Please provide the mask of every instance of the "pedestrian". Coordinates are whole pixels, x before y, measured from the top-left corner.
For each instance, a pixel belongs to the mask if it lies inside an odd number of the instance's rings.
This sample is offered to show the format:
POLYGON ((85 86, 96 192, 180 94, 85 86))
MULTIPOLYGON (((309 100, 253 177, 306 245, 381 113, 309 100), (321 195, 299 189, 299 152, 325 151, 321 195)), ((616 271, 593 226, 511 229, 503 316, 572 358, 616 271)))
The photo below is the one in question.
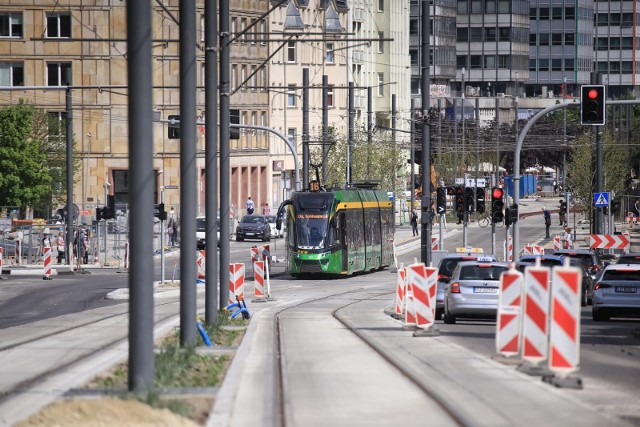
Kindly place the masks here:
POLYGON ((88 264, 89 246, 88 233, 86 228, 82 228, 80 234, 80 255, 83 264, 88 264))
POLYGON ((564 249, 572 249, 573 247, 573 237, 571 231, 573 230, 569 227, 565 227, 565 231, 563 235, 562 239, 564 243, 564 249))
POLYGON ((419 234, 418 231, 418 217, 416 212, 413 208, 410 215, 410 221, 412 228, 413 236, 417 236, 419 234))
POLYGON ((174 247, 174 243, 175 244, 173 236, 174 236, 174 221, 173 219, 169 219, 167 227, 167 232, 169 236, 170 246, 173 247, 174 247))
POLYGON ((547 207, 543 207, 542 209, 544 217, 545 229, 546 233, 545 237, 550 239, 550 235, 551 217, 550 212, 545 208, 547 207))
POLYGON ((56 240, 57 252, 57 262, 58 264, 62 264, 62 262, 65 256, 65 250, 66 250, 64 237, 64 233, 61 231, 58 235, 56 240))
POLYGON ((562 199, 561 198, 560 203, 559 216, 560 226, 566 226, 567 224, 566 217, 567 209, 566 202, 562 199))
POLYGON ((255 209, 255 205, 252 199, 251 200, 251 196, 249 196, 247 200, 246 205, 247 214, 251 215, 253 214, 255 209))
POLYGON ((640 200, 636 200, 634 204, 634 214, 636 218, 640 217, 640 200))

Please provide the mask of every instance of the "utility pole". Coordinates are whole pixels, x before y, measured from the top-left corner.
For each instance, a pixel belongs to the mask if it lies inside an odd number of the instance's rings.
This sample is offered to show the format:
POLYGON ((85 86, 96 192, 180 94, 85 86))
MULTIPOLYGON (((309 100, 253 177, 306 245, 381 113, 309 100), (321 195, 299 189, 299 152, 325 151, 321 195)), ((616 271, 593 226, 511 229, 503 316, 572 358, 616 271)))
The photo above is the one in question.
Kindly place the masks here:
POLYGON ((355 108, 354 104, 355 90, 355 83, 352 81, 348 83, 348 134, 346 166, 346 182, 349 188, 352 184, 352 154, 355 130, 355 108))
POLYGON ((422 44, 421 59, 422 77, 421 75, 422 127, 422 187, 421 218, 421 261, 428 266, 431 262, 431 186, 430 133, 429 114, 430 92, 430 11, 429 9, 430 5, 428 1, 421 1, 421 21, 422 29, 421 34, 422 44))
POLYGON ((305 67, 303 70, 303 81, 302 112, 302 137, 303 159, 302 165, 303 169, 303 178, 302 189, 306 191, 309 187, 309 164, 310 160, 309 137, 309 68, 305 67))
POLYGON ((220 254, 219 259, 220 271, 219 309, 226 307, 229 297, 229 291, 228 287, 229 279, 230 243, 230 224, 229 220, 230 208, 230 148, 229 144, 230 136, 230 95, 229 91, 230 67, 230 51, 231 47, 229 43, 230 38, 229 27, 229 0, 220 0, 219 17, 219 43, 220 55, 219 74, 220 78, 219 85, 220 120, 220 161, 220 254))

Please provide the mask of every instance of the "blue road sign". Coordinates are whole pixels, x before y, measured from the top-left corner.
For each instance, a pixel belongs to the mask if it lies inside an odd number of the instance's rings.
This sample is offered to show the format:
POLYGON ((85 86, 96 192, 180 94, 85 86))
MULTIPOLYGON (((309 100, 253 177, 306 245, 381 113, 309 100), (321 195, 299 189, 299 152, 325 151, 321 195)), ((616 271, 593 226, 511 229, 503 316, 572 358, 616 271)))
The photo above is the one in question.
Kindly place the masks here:
POLYGON ((597 207, 604 207, 609 206, 609 193, 607 192, 604 192, 600 193, 594 193, 594 205, 597 207))

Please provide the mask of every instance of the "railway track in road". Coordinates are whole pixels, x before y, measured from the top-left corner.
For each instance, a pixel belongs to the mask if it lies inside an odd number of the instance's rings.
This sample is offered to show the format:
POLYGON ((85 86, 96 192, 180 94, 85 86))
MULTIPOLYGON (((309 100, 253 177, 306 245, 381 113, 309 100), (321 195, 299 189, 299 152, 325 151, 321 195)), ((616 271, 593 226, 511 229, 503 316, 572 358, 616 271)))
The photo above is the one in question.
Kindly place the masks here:
POLYGON ((282 309, 274 315, 275 344, 274 361, 276 390, 272 425, 277 426, 345 425, 351 423, 370 425, 386 425, 392 419, 396 425, 422 425, 426 416, 435 425, 470 425, 468 420, 457 412, 453 406, 408 371, 383 349, 369 339, 343 313, 359 302, 384 297, 389 300, 392 295, 387 291, 359 288, 354 290, 312 299, 282 309), (324 314, 319 314, 308 320, 300 320, 310 311, 322 310, 324 314), (312 325, 317 322, 321 325, 316 330, 308 330, 299 323, 312 325), (322 353, 326 359, 317 364, 318 352, 322 353), (337 346, 332 350, 334 339, 337 346), (310 374, 304 374, 308 367, 310 374))
MULTIPOLYGON (((8 413, 16 406, 13 402, 29 394, 46 394, 46 399, 55 400, 54 393, 42 393, 34 390, 54 377, 61 375, 109 349, 117 347, 127 343, 129 310, 113 306, 85 312, 78 316, 74 315, 65 316, 67 320, 55 319, 60 326, 51 325, 51 320, 45 320, 27 325, 1 330, 0 337, 3 343, 0 347, 0 358, 3 362, 4 370, 10 370, 1 375, 4 379, 0 391, 0 413, 8 413), (82 320, 89 316, 94 316, 89 320, 82 320), (19 335, 19 331, 25 331, 23 335, 19 335)), ((154 310, 155 314, 154 327, 158 327, 177 315, 179 308, 179 300, 156 303, 154 310)), ((71 388, 73 381, 82 384, 82 379, 77 379, 77 373, 68 375, 64 383, 71 388)), ((31 405, 22 403, 25 407, 31 405)))

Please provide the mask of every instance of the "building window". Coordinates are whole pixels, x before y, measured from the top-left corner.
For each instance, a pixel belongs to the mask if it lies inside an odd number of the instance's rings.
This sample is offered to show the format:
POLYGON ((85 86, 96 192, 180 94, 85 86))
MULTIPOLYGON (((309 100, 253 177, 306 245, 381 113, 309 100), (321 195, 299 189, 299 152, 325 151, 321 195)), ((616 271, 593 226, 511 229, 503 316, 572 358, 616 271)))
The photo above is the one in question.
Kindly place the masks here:
POLYGON ((533 72, 537 71, 536 70, 536 60, 534 59, 529 59, 529 70, 533 72))
POLYGON ((490 41, 488 42, 496 41, 497 31, 496 33, 496 28, 492 27, 490 28, 485 28, 485 41, 490 41))
POLYGON ((483 33, 483 28, 477 27, 472 27, 474 28, 470 28, 470 40, 473 41, 482 41, 483 33))
POLYGON ((419 20, 417 19, 410 19, 409 26, 409 35, 419 35, 420 33, 420 27, 419 20))
POLYGON ((502 14, 506 14, 510 13, 511 9, 511 1, 509 0, 499 0, 498 7, 498 13, 502 14))
POLYGON ((608 74, 609 71, 608 68, 609 63, 607 62, 598 62, 597 65, 597 71, 606 74, 608 74))
POLYGON ((251 91, 254 92, 257 90, 256 84, 257 66, 252 64, 251 69, 250 88, 251 91))
POLYGON ((295 42, 291 41, 290 40, 287 44, 287 62, 290 63, 295 63, 296 61, 296 46, 295 42))
POLYGON ((378 12, 384 12, 384 0, 378 0, 378 12))
POLYGON ((474 14, 478 14, 482 13, 482 1, 480 0, 472 0, 471 5, 471 13, 474 14))
POLYGON ((562 59, 560 58, 552 58, 552 71, 562 71, 562 59))
POLYGON ((609 72, 613 74, 614 73, 618 74, 621 70, 620 66, 620 62, 615 61, 611 61, 609 65, 609 72))
POLYGON ((567 45, 574 45, 575 41, 575 37, 574 33, 565 33, 564 36, 564 44, 567 45))
POLYGON ((458 0, 457 5, 457 13, 460 14, 467 14, 468 12, 468 2, 465 0, 458 0))
POLYGON ((466 27, 461 27, 457 28, 457 41, 460 42, 467 42, 469 39, 469 29, 466 27))
POLYGON ((67 116, 66 112, 47 112, 50 118, 49 123, 49 138, 60 138, 66 136, 66 120, 67 116))
POLYGON ((542 20, 548 20, 549 18, 549 8, 547 7, 541 7, 539 10, 539 19, 542 20))
POLYGON ((384 73, 378 73, 378 96, 384 96, 384 73))
POLYGON ((419 64, 419 54, 417 49, 410 49, 409 53, 410 55, 410 65, 413 66, 418 66, 419 64))
POLYGON ((487 69, 495 69, 496 67, 496 57, 493 55, 486 55, 484 58, 484 68, 487 69))
POLYGON ((468 67, 467 55, 458 55, 456 58, 456 66, 457 68, 468 67))
POLYGON ((632 50, 633 48, 633 38, 631 37, 622 37, 622 44, 621 46, 622 50, 632 50))
POLYGON ((609 24, 608 14, 606 13, 598 13, 597 16, 597 26, 608 26, 609 24))
POLYGON ((237 41, 236 37, 237 35, 237 19, 236 17, 232 17, 231 19, 231 23, 230 27, 231 37, 234 41, 232 42, 236 43, 237 41))
POLYGON ((608 42, 608 38, 603 37, 599 37, 598 39, 597 37, 597 45, 596 47, 598 51, 605 51, 609 50, 608 42))
POLYGON ((264 127, 268 126, 267 125, 266 117, 266 113, 267 112, 263 111, 261 113, 261 120, 260 125, 264 127))
POLYGON ((618 37, 612 37, 610 40, 610 50, 620 50, 621 42, 620 38, 618 37))
POLYGON ((296 107, 296 99, 297 101, 296 90, 295 85, 288 85, 287 94, 287 107, 296 107))
POLYGON ((71 63, 47 63, 47 85, 52 86, 66 86, 72 84, 72 72, 71 63))
POLYGON ((571 20, 575 19, 575 8, 573 7, 566 7, 564 11, 565 15, 564 19, 567 20, 571 20))
POLYGON ((574 71, 575 69, 575 58, 565 58, 564 63, 564 67, 565 71, 574 71))
POLYGON ((22 13, 8 13, 0 12, 0 37, 22 38, 23 34, 22 13))
POLYGON ((234 63, 231 67, 231 76, 230 81, 231 85, 231 89, 233 92, 236 88, 237 86, 237 65, 235 64, 234 63))
POLYGON ((510 28, 508 27, 503 27, 499 28, 499 41, 510 41, 510 28))
POLYGON ((296 128, 288 128, 287 131, 287 137, 290 143, 295 144, 296 138, 296 128))
POLYGON ((622 19, 621 26, 624 28, 629 28, 633 26, 633 14, 631 13, 622 13, 622 19))
POLYGON ((260 23, 260 35, 261 45, 266 45, 266 36, 267 38, 266 31, 266 22, 265 20, 261 20, 260 23))
POLYGON ((246 43, 246 33, 247 19, 245 18, 241 18, 240 24, 240 28, 241 36, 240 36, 242 43, 246 43))
POLYGON ((498 68, 501 69, 510 69, 511 67, 511 56, 509 55, 499 55, 498 60, 498 68))
POLYGON ((531 7, 530 10, 530 18, 531 20, 535 20, 537 17, 537 8, 533 7, 531 7))
POLYGON ((561 7, 555 7, 551 8, 551 15, 552 19, 559 20, 563 19, 563 8, 561 7))
POLYGON ((331 64, 335 63, 334 62, 334 43, 332 42, 327 42, 326 45, 326 63, 331 64))
POLYGON ((242 85, 241 89, 242 91, 246 91, 246 77, 247 66, 243 64, 241 67, 241 69, 240 84, 242 85))
POLYGON ((563 34, 561 33, 554 33, 551 35, 552 39, 552 45, 556 46, 561 45, 562 45, 563 38, 563 34))
POLYGON ((0 86, 24 86, 24 67, 23 63, 0 62, 0 86))
POLYGON ((71 15, 66 13, 47 13, 46 24, 47 25, 46 32, 46 36, 50 38, 71 38, 71 15))
POLYGON ((621 73, 624 74, 632 74, 633 72, 633 62, 629 61, 623 61, 622 64, 621 73))
POLYGON ((260 77, 261 82, 260 85, 261 87, 261 91, 263 91, 263 92, 267 90, 267 84, 266 71, 265 67, 262 67, 260 70, 261 79, 260 77))
POLYGON ((378 53, 384 53, 384 41, 383 43, 384 36, 384 32, 378 32, 378 53))
POLYGON ((251 22, 252 28, 251 32, 252 30, 251 41, 250 39, 251 44, 255 44, 258 37, 257 33, 258 31, 257 19, 252 19, 251 22))
POLYGON ((330 107, 334 107, 334 87, 333 85, 329 85, 327 89, 327 106, 330 107))
POLYGON ((471 55, 470 58, 470 69, 482 69, 483 59, 482 55, 471 55))
POLYGON ((549 60, 547 59, 539 59, 539 71, 548 71, 549 69, 549 60))
POLYGON ((538 35, 539 41, 539 45, 542 46, 548 46, 549 44, 549 34, 547 33, 541 33, 538 35))
POLYGON ((530 46, 536 46, 537 38, 537 34, 535 33, 530 33, 529 38, 529 42, 530 46))

